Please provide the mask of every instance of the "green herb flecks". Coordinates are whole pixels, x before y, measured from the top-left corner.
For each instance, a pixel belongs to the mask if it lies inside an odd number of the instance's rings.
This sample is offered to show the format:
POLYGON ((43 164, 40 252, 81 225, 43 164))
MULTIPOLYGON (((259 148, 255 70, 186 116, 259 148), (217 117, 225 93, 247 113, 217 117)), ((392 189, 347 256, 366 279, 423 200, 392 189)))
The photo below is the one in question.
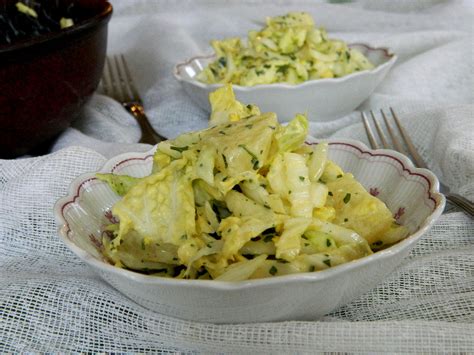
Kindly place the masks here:
POLYGON ((226 67, 227 63, 227 61, 225 57, 220 57, 218 60, 219 64, 224 67, 226 67))
POLYGON ((188 146, 178 147, 174 146, 170 146, 170 149, 183 153, 181 152, 188 150, 189 148, 188 146))
POLYGON ((345 204, 349 203, 349 202, 351 198, 351 194, 349 193, 347 193, 344 198, 343 201, 345 204))
POLYGON ((227 169, 228 167, 228 163, 225 155, 223 153, 222 156, 225 168, 227 169))
POLYGON ((287 72, 289 68, 289 65, 282 65, 278 67, 277 72, 277 73, 281 73, 285 75, 287 72))
POLYGON ((245 150, 251 157, 251 162, 254 170, 257 170, 259 167, 259 162, 258 157, 243 144, 240 144, 239 147, 245 150))

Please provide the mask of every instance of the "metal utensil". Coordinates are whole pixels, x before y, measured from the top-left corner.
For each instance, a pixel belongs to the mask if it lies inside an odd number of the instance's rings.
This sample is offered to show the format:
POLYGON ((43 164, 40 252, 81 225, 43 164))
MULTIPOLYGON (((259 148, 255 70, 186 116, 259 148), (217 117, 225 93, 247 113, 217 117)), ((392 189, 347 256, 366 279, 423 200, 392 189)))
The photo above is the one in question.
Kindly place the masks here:
MULTIPOLYGON (((393 147, 391 147, 383 131, 379 122, 376 118, 373 111, 371 109, 370 114, 375 127, 383 147, 387 149, 393 149, 403 154, 407 154, 400 139, 396 136, 394 128, 390 123, 388 117, 383 110, 380 110, 387 130, 390 136, 393 147)), ((420 168, 428 169, 425 163, 416 149, 406 130, 401 124, 394 110, 390 106, 391 115, 405 144, 406 149, 413 159, 415 165, 420 168)), ((449 187, 440 182, 440 192, 444 194, 447 200, 464 211, 472 217, 474 216, 474 203, 462 196, 450 192, 449 187)), ((366 114, 363 111, 361 114, 365 129, 370 143, 373 149, 378 149, 379 146, 371 128, 369 121, 366 114)))
POLYGON ((136 119, 141 129, 142 134, 139 142, 153 145, 163 140, 168 139, 155 131, 145 113, 142 101, 137 91, 127 64, 123 55, 115 55, 117 56, 107 57, 104 69, 102 85, 105 94, 113 98, 122 104, 136 119))

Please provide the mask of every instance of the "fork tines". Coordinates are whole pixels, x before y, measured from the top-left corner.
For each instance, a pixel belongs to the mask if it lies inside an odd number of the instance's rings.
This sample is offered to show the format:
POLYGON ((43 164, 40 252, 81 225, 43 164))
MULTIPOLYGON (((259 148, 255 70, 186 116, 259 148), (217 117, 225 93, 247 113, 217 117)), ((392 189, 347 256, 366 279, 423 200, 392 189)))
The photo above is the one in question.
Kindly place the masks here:
POLYGON ((141 102, 140 98, 126 61, 123 55, 114 55, 116 56, 107 57, 105 63, 102 83, 105 94, 114 97, 121 102, 125 102, 132 101, 141 102))
MULTIPOLYGON (((394 120, 399 133, 405 143, 407 149, 418 167, 426 168, 426 165, 417 151, 413 143, 392 107, 390 107, 391 116, 394 120)), ((393 127, 384 111, 381 109, 380 111, 394 149, 403 154, 407 154, 401 141, 397 136, 393 127)), ((378 149, 379 147, 368 118, 366 114, 363 111, 361 114, 365 129, 370 143, 373 149, 378 149)), ((389 142, 382 128, 373 111, 371 109, 370 114, 375 127, 383 147, 386 149, 391 149, 389 142)))

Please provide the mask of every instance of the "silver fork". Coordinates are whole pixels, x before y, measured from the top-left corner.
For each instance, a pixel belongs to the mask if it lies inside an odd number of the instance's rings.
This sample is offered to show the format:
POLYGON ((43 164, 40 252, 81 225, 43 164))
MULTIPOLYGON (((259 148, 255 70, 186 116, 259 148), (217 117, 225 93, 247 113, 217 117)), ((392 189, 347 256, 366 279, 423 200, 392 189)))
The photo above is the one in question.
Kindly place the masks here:
MULTIPOLYGON (((417 167, 428 169, 428 168, 417 151, 407 132, 401 124, 400 121, 392 108, 390 106, 391 115, 405 144, 408 151, 417 167)), ((467 213, 472 217, 474 216, 474 203, 470 201, 462 196, 450 192, 448 187, 440 182, 440 192, 444 194, 447 200, 467 213)), ((394 129, 390 123, 388 118, 384 111, 380 110, 388 132, 393 145, 393 149, 403 154, 406 154, 403 144, 396 135, 394 129)), ((361 114, 365 129, 370 143, 373 149, 378 149, 379 145, 376 140, 370 125, 369 120, 363 111, 361 114)), ((388 140, 383 131, 379 122, 376 118, 372 110, 371 109, 370 114, 374 123, 376 130, 384 148, 388 149, 392 149, 389 144, 388 140)))
POLYGON ((141 129, 141 137, 139 142, 153 145, 161 141, 167 139, 154 130, 147 117, 144 110, 143 104, 134 83, 127 64, 123 55, 118 55, 111 57, 107 57, 106 59, 102 81, 102 86, 105 94, 113 98, 122 104, 128 112, 134 116, 138 123, 141 129))

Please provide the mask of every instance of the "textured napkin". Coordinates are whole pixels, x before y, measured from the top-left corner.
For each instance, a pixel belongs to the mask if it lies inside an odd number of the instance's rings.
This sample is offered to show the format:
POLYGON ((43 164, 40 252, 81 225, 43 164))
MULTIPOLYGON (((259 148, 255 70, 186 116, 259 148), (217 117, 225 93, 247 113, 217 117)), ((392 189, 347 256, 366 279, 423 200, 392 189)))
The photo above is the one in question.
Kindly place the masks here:
MULTIPOLYGON (((81 173, 98 170, 109 157, 127 151, 146 150, 149 146, 137 143, 140 133, 138 126, 119 104, 97 93, 84 109, 79 120, 56 141, 49 155, 0 162, 0 352, 105 352, 302 353, 329 352, 390 353, 471 353, 474 348, 474 222, 460 212, 446 213, 402 264, 378 287, 320 320, 241 325, 211 325, 178 320, 154 313, 134 303, 102 281, 63 245, 57 236, 52 211, 53 203, 66 193, 69 183, 81 173)), ((472 25, 473 5, 471 1, 367 1, 339 4, 307 1, 194 1, 112 0, 115 10, 109 33, 109 53, 125 53, 153 126, 162 134, 171 138, 185 131, 207 127, 207 114, 194 105, 170 74, 175 63, 197 54, 208 53, 209 39, 242 35, 262 21, 264 16, 282 14, 290 10, 306 10, 334 37, 391 47, 400 57, 387 77, 360 109, 395 108, 431 169, 454 190, 474 199, 474 145, 472 25)), ((343 137, 366 140, 358 111, 336 121, 311 124, 311 133, 317 137, 343 137)))

